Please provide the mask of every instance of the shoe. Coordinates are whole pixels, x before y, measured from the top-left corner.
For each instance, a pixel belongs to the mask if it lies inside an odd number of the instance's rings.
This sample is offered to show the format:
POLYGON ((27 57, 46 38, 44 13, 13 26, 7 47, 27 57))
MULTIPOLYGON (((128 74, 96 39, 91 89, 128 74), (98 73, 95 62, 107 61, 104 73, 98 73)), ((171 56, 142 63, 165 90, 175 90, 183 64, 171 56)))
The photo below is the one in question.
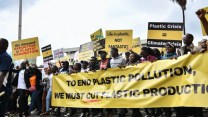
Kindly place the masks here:
POLYGON ((106 117, 113 117, 114 116, 114 112, 112 111, 108 111, 106 117))
POLYGON ((40 116, 50 115, 50 113, 48 112, 44 112, 46 113, 41 113, 40 116))
POLYGON ((43 112, 40 111, 38 111, 36 115, 39 115, 43 112))
POLYGON ((70 112, 72 113, 68 113, 63 116, 68 117, 75 115, 74 114, 74 112, 70 112))
POLYGON ((62 114, 58 112, 57 112, 52 115, 54 116, 60 116, 62 114))
POLYGON ((86 114, 85 113, 81 113, 79 117, 86 117, 86 114))

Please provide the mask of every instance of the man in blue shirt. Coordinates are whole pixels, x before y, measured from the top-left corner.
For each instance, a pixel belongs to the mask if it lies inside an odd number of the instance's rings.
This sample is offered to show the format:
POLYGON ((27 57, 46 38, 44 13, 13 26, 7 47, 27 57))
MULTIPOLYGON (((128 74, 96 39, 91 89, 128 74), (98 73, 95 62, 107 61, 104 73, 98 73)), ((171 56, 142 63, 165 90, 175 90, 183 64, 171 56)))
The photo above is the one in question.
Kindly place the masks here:
POLYGON ((4 117, 4 113, 5 114, 8 101, 9 98, 7 96, 7 92, 6 88, 7 80, 8 73, 10 69, 10 66, 12 62, 12 58, 10 56, 6 51, 8 47, 8 41, 6 39, 2 38, 0 38, 0 117, 4 117))

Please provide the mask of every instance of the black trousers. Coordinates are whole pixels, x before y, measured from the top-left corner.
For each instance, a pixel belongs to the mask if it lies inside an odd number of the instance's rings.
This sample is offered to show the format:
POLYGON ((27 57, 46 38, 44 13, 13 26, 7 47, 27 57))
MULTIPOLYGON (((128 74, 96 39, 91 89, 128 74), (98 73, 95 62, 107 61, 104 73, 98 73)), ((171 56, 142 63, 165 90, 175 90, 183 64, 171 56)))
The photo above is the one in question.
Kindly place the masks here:
POLYGON ((28 108, 29 110, 28 105, 28 97, 29 93, 28 90, 20 89, 18 89, 18 94, 19 98, 18 102, 19 106, 19 111, 20 115, 22 115, 23 111, 26 116, 28 113, 28 108))
POLYGON ((203 108, 199 107, 177 107, 175 108, 176 112, 176 117, 187 117, 191 115, 193 115, 193 117, 203 117, 203 108))

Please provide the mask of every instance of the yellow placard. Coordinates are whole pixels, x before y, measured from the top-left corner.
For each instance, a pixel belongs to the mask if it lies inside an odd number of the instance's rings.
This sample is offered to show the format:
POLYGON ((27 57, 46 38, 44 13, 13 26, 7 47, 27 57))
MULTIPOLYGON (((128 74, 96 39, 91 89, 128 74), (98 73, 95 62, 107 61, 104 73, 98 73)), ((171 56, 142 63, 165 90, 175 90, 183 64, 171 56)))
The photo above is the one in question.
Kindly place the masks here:
POLYGON ((182 38, 183 32, 181 31, 175 31, 161 30, 149 30, 148 33, 148 39, 155 39, 170 40, 182 40, 182 38))
POLYGON ((83 61, 81 60, 85 61, 89 61, 90 60, 93 55, 94 57, 94 51, 92 50, 88 50, 90 51, 87 51, 79 53, 79 61, 83 61))
POLYGON ((42 51, 42 56, 45 57, 52 55, 52 50, 51 49, 43 52, 42 51))
MULTIPOLYGON (((205 17, 208 22, 208 7, 204 8, 203 9, 207 12, 205 16, 205 17)), ((201 22, 201 24, 203 36, 207 36, 208 34, 207 35, 202 24, 201 22)))
POLYGON ((98 30, 97 31, 90 35, 91 39, 91 41, 95 41, 101 39, 103 39, 103 35, 102 28, 98 30))
POLYGON ((60 58, 60 61, 69 61, 70 57, 70 55, 67 55, 62 58, 60 58))
POLYGON ((17 41, 13 41, 12 44, 12 56, 14 60, 26 59, 30 58, 34 58, 38 56, 40 56, 39 42, 38 37, 34 37, 32 38, 24 39, 17 41))
POLYGON ((69 74, 61 74, 53 77, 52 102, 52 106, 63 107, 93 108, 138 108, 171 107, 208 107, 208 100, 207 102, 208 95, 208 75, 207 64, 208 54, 207 52, 203 54, 198 54, 192 55, 190 54, 180 57, 176 60, 165 60, 157 61, 152 63, 148 62, 139 64, 135 66, 129 66, 125 68, 117 68, 86 73, 80 73, 68 75, 69 74), (203 61, 203 64, 200 63, 203 61))
POLYGON ((53 60, 53 57, 51 45, 46 45, 48 46, 45 46, 41 48, 42 52, 43 60, 44 62, 48 61, 53 60))
POLYGON ((139 38, 134 38, 132 41, 132 51, 138 53, 138 55, 141 51, 141 49, 140 38, 138 37, 139 38))
POLYGON ((147 45, 151 47, 164 47, 166 43, 171 43, 177 47, 181 47, 182 45, 183 26, 183 23, 179 23, 165 22, 149 22, 148 25, 148 32, 147 41, 147 45))
POLYGON ((108 51, 110 51, 110 48, 114 47, 118 48, 119 52, 126 52, 127 48, 131 47, 132 45, 132 37, 133 31, 131 30, 107 30, 106 32, 106 36, 105 49, 108 51))

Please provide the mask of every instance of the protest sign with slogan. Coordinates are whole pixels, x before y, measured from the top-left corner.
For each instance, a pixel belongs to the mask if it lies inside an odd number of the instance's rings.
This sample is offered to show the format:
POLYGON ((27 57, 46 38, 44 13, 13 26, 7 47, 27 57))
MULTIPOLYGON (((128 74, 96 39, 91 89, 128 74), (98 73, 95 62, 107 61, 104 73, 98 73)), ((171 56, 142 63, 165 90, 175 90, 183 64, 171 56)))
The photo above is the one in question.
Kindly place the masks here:
POLYGON ((141 46, 140 42, 140 38, 138 37, 139 38, 134 38, 132 41, 132 51, 138 53, 140 53, 141 49, 141 48, 140 44, 141 46))
POLYGON ((53 60, 53 57, 51 45, 52 44, 45 46, 41 48, 42 52, 43 60, 45 62, 52 60, 53 60))
POLYGON ((190 54, 180 57, 176 60, 165 60, 157 61, 152 63, 148 62, 139 64, 135 66, 129 66, 125 68, 114 68, 103 71, 98 71, 94 72, 71 74, 72 75, 64 74, 60 74, 53 77, 52 102, 53 106, 88 108, 137 108, 168 107, 208 107, 208 76, 207 72, 208 56, 208 52, 207 52, 203 54, 198 54, 192 55, 190 54), (204 64, 200 64, 202 60, 204 64))
POLYGON ((63 48, 59 49, 53 51, 54 55, 54 59, 59 59, 64 57, 64 53, 63 48))
POLYGON ((118 48, 119 52, 126 52, 126 49, 132 46, 132 35, 133 31, 131 30, 107 30, 106 33, 105 49, 106 51, 110 51, 110 47, 111 48, 113 47, 118 48))
MULTIPOLYGON (((205 8, 203 8, 206 12, 205 17, 208 22, 208 7, 205 8)), ((208 34, 207 35, 202 24, 201 22, 201 24, 203 36, 207 36, 208 34)))
POLYGON ((102 28, 98 30, 97 31, 90 35, 91 39, 91 41, 96 41, 102 39, 103 39, 103 35, 102 28))
POLYGON ((93 46, 93 51, 97 51, 101 50, 105 48, 105 39, 101 39, 93 42, 94 43, 93 46))
POLYGON ((40 56, 39 42, 38 37, 33 37, 35 38, 21 39, 23 40, 13 41, 12 44, 12 56, 14 60, 26 59, 35 57, 40 56))
POLYGON ((88 61, 90 60, 92 56, 94 56, 93 46, 93 42, 90 42, 80 45, 79 54, 79 61, 83 60, 88 61))
POLYGON ((148 30, 147 45, 151 47, 164 47, 167 42, 171 43, 177 47, 181 47, 182 45, 183 26, 183 23, 179 23, 163 22, 149 22, 148 25, 148 30))

